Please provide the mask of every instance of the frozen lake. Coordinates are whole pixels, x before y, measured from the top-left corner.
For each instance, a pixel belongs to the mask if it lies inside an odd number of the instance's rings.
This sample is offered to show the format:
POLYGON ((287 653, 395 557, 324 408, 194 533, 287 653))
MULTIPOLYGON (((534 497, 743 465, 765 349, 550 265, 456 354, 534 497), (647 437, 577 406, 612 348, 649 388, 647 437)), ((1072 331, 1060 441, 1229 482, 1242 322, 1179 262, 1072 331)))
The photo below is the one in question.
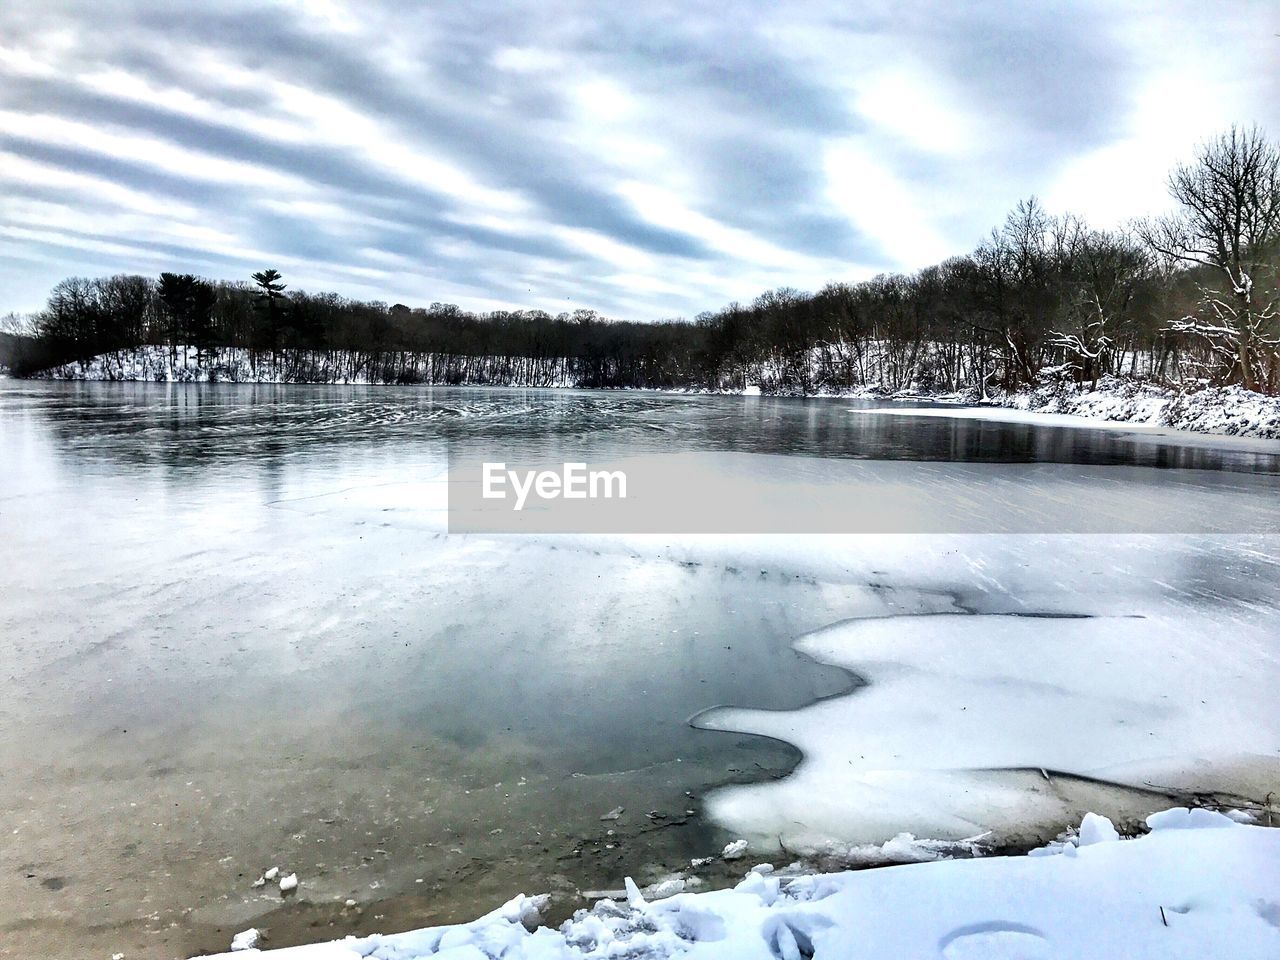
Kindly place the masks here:
POLYGON ((871 412, 851 401, 492 389, 0 383, 0 633, 8 693, 0 702, 0 923, 8 948, 136 958, 225 948, 232 933, 253 923, 277 933, 272 943, 468 918, 514 893, 616 887, 626 873, 648 881, 739 836, 837 855, 873 846, 903 830, 950 840, 999 826, 1001 842, 1024 843, 1091 808, 1122 817, 1152 811, 1173 791, 1223 792, 1248 801, 1275 789, 1280 760, 1280 503, 1280 446, 1111 429, 871 412), (682 454, 767 461, 766 476, 836 483, 851 469, 920 473, 963 488, 970 515, 999 518, 1010 491, 1053 491, 1018 508, 1062 519, 1032 534, 449 536, 444 533, 446 446, 458 440, 505 449, 558 446, 579 458, 682 454), (1148 506, 1183 523, 1069 534, 1082 515, 1135 516, 1148 506), (271 864, 299 873, 298 903, 249 886, 271 864))

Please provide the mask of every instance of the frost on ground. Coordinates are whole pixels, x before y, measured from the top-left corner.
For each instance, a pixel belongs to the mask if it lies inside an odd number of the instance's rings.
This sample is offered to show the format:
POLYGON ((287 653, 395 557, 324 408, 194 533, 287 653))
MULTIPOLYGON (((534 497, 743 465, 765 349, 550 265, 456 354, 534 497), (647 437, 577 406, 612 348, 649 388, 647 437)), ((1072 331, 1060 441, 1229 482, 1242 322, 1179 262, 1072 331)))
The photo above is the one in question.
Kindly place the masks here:
POLYGON ((1075 843, 1058 844, 1036 856, 947 861, 791 878, 752 871, 733 889, 647 901, 630 882, 626 903, 604 900, 553 930, 536 925, 540 899, 521 896, 474 922, 383 936, 379 935, 267 952, 237 951, 236 958, 263 955, 273 960, 421 960, 559 960, 563 958, 689 958, 693 960, 898 960, 911 957, 950 960, 1096 960, 1103 957, 1149 960, 1184 958, 1244 960, 1280 957, 1280 830, 1244 825, 1212 811, 1180 808, 1149 816, 1150 834, 1122 841, 1105 818, 1086 817, 1075 843))

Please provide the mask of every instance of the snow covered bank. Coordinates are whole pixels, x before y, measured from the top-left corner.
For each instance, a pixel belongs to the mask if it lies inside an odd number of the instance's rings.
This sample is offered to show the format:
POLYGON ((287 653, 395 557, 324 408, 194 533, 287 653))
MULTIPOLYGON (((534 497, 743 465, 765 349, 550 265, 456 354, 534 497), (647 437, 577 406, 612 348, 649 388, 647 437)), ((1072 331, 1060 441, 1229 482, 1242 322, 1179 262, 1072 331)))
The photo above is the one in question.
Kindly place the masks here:
POLYGON ((1149 834, 1122 841, 1107 820, 1089 814, 1072 840, 1021 857, 944 861, 853 872, 790 877, 763 870, 750 872, 737 888, 697 894, 682 893, 650 903, 629 881, 627 903, 604 900, 555 929, 537 926, 538 899, 521 896, 472 923, 263 952, 255 949, 222 955, 223 960, 264 956, 271 960, 422 960, 558 960, 562 958, 687 957, 691 960, 898 960, 924 958, 951 960, 1092 960, 1109 957, 1139 960, 1275 958, 1280 955, 1280 830, 1244 824, 1209 810, 1175 808, 1148 817, 1149 834))
POLYGON ((105 353, 84 362, 77 361, 54 367, 35 376, 42 379, 102 381, 271 383, 317 384, 469 384, 536 387, 574 387, 580 378, 569 361, 561 360, 530 373, 531 367, 518 357, 467 356, 391 351, 368 355, 344 350, 312 350, 250 351, 244 348, 223 348, 205 355, 192 346, 145 345, 139 348, 105 353))
POLYGON ((1078 391, 1071 384, 1049 383, 1036 389, 995 397, 994 402, 999 405, 1032 412, 1062 414, 1099 420, 1130 422, 1197 432, 1280 439, 1280 398, 1267 396, 1234 386, 1177 391, 1142 382, 1108 377, 1102 380, 1096 389, 1078 391))

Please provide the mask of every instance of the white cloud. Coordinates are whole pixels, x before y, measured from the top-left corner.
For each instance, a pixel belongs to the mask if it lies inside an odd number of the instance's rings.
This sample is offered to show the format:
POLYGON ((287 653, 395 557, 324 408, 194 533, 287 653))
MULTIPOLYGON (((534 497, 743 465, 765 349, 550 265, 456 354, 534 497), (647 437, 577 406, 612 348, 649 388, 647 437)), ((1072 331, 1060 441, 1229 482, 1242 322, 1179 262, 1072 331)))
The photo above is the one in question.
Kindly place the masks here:
POLYGON ((91 209, 109 205, 150 213, 159 216, 193 220, 200 215, 197 206, 166 200, 116 183, 107 178, 67 170, 6 151, 0 151, 0 182, 7 186, 6 194, 0 203, 16 198, 21 190, 32 186, 50 188, 63 194, 80 205, 91 209))
POLYGON ((1276 56, 1280 54, 1274 34, 1280 30, 1280 15, 1275 16, 1270 37, 1260 23, 1250 30, 1220 22, 1202 25, 1193 34, 1160 17, 1147 15, 1128 23, 1123 36, 1141 70, 1139 82, 1130 90, 1117 92, 1117 97, 1128 106, 1123 115, 1123 137, 1067 161, 1056 179, 1042 193, 1050 209, 1076 211, 1098 226, 1117 226, 1126 220, 1166 210, 1172 203, 1167 190, 1167 175, 1174 164, 1191 160, 1198 145, 1225 130, 1232 122, 1250 123, 1269 108, 1273 117, 1280 116, 1280 105, 1273 96, 1280 91, 1280 83, 1257 72, 1266 63, 1273 73, 1276 56), (1270 104, 1258 94, 1269 86, 1273 94, 1270 104), (1221 44, 1204 42, 1221 30, 1221 44), (1221 55, 1230 46, 1233 56, 1221 55))
POLYGON ((494 67, 500 70, 520 74, 550 73, 561 69, 564 65, 563 55, 550 50, 533 48, 505 47, 495 52, 491 60, 494 67))
POLYGON ((854 104, 858 113, 881 129, 922 151, 942 154, 961 155, 974 151, 984 128, 979 117, 961 108, 945 82, 920 64, 899 61, 874 72, 862 82, 854 104))
POLYGON ((874 157, 872 149, 862 141, 849 139, 829 144, 825 150, 824 167, 827 180, 827 197, 831 204, 851 219, 862 231, 876 240, 891 260, 890 265, 898 269, 909 270, 936 262, 955 252, 932 221, 914 188, 896 176, 892 170, 874 157))
POLYGON ((44 114, 27 114, 0 109, 0 130, 52 146, 85 149, 111 158, 133 162, 181 177, 231 184, 251 185, 264 190, 306 191, 308 185, 300 178, 263 165, 186 148, 154 136, 136 134, 99 124, 95 125, 44 114))
POLYGON ((412 303, 448 298, 463 304, 589 305, 637 320, 694 313, 780 285, 808 288, 891 268, 911 269, 966 250, 1028 192, 1105 224, 1160 207, 1168 166, 1234 120, 1263 122, 1280 137, 1280 78, 1274 69, 1280 8, 1265 0, 1209 9, 1186 1, 1111 5, 1079 0, 1057 10, 998 0, 963 11, 923 0, 850 6, 830 0, 757 7, 752 18, 688 6, 677 19, 577 0, 402 7, 379 0, 287 0, 260 20, 252 6, 221 0, 184 12, 181 30, 140 13, 137 5, 66 0, 36 15, 19 3, 0 6, 0 220, 6 252, 27 244, 22 266, 0 263, 0 288, 26 291, 87 269, 152 270, 156 259, 136 239, 195 248, 209 266, 252 259, 288 267, 293 283, 412 303), (120 162, 169 174, 163 192, 143 190, 120 162))

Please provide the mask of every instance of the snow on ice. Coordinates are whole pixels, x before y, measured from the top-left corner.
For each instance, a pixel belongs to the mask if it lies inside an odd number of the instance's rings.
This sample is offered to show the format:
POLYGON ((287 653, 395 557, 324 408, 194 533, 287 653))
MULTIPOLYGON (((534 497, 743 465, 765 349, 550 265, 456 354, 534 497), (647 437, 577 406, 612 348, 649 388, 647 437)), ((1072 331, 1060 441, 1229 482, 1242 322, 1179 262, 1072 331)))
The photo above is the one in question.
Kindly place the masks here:
POLYGON ((799 960, 803 957, 878 960, 933 957, 942 960, 1095 960, 1104 956, 1133 960, 1264 960, 1280 956, 1280 830, 1239 824, 1223 814, 1183 808, 1149 816, 1149 834, 1123 841, 1104 817, 1085 817, 1077 843, 1058 844, 1048 855, 941 861, 852 872, 790 877, 751 872, 733 889, 647 900, 629 880, 627 902, 601 901, 554 929, 538 925, 543 898, 520 896, 472 923, 261 952, 240 950, 234 957, 264 956, 268 960, 497 960, 637 957, 700 960, 799 960))
POLYGON ((1280 778, 1280 718, 1274 694, 1280 682, 1273 618, 1234 615, 1229 631, 1215 614, 1147 603, 1138 615, 1081 617, 935 613, 871 618, 837 624, 799 638, 796 649, 824 662, 848 668, 868 682, 852 693, 791 712, 724 708, 705 713, 696 721, 704 728, 765 735, 796 744, 806 757, 794 774, 780 781, 725 788, 711 795, 706 808, 715 820, 740 836, 765 843, 780 836, 789 850, 830 853, 829 837, 867 844, 903 831, 955 841, 992 829, 1001 841, 1018 825, 1062 822, 1071 811, 1052 783, 1034 783, 1063 773, 1143 790, 1194 791, 1208 784, 1262 797, 1258 784, 1280 778))

